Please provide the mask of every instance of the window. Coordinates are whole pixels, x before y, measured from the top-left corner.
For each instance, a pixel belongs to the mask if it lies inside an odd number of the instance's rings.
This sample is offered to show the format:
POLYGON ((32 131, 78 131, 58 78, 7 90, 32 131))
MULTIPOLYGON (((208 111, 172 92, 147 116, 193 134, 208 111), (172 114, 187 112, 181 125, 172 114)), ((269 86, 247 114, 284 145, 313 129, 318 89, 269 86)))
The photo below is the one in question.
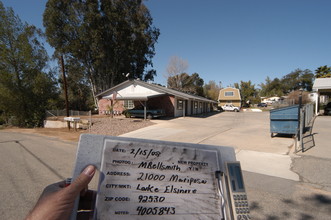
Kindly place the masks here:
POLYGON ((178 110, 182 110, 183 108, 183 100, 177 100, 177 108, 178 110))
POLYGON ((198 102, 194 102, 194 108, 197 109, 198 107, 198 102))
POLYGON ((124 100, 124 106, 126 109, 130 109, 134 108, 134 104, 133 100, 124 100))
POLYGON ((199 108, 202 109, 202 102, 199 103, 199 108))
POLYGON ((229 92, 225 92, 225 96, 234 96, 234 92, 232 91, 227 91, 229 92))

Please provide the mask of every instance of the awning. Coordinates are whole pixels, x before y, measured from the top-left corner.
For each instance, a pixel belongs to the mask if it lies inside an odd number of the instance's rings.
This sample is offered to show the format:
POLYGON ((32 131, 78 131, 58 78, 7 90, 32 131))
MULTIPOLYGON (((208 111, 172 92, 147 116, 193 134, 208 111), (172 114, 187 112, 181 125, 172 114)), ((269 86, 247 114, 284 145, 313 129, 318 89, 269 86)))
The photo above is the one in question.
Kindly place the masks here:
POLYGON ((319 96, 322 95, 326 95, 330 96, 331 94, 331 78, 317 78, 314 83, 313 86, 313 92, 314 90, 317 94, 315 109, 315 112, 317 116, 319 112, 319 96))
POLYGON ((331 78, 318 78, 316 79, 315 80, 315 81, 313 85, 313 90, 316 91, 323 91, 321 90, 327 91, 331 91, 331 78))

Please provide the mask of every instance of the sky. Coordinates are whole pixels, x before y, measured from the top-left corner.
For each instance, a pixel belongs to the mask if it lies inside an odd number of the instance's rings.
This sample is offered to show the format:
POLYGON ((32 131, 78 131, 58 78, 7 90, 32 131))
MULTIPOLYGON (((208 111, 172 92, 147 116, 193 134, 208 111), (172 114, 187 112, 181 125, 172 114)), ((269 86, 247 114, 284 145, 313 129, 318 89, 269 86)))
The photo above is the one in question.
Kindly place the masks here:
MULTIPOLYGON (((144 2, 149 9, 153 20, 153 25, 160 29, 160 35, 156 46, 156 54, 153 59, 153 67, 158 72, 154 82, 166 85, 167 67, 172 56, 176 56, 188 62, 187 74, 197 73, 207 83, 212 80, 224 87, 231 86, 242 81, 251 81, 256 87, 268 77, 272 78, 280 78, 297 69, 308 69, 314 72, 318 67, 326 65, 331 66, 331 0, 325 0, 148 0, 144 2)), ((42 22, 42 16, 47 0, 1 0, 6 7, 12 7, 16 14, 24 21, 43 29, 42 22)))

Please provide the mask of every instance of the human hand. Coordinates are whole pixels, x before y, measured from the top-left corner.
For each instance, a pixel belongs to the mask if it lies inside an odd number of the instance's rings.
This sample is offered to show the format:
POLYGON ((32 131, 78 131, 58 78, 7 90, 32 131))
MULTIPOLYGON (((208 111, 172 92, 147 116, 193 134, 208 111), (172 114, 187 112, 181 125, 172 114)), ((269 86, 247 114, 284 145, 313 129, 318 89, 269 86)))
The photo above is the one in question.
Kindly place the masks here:
POLYGON ((42 220, 46 219, 51 220, 69 219, 71 213, 74 206, 75 200, 82 192, 83 195, 80 204, 83 208, 91 205, 86 203, 90 202, 90 198, 94 196, 92 191, 86 191, 89 183, 92 179, 95 173, 96 169, 93 165, 88 165, 83 171, 69 186, 65 187, 65 183, 64 181, 47 186, 44 190, 38 201, 33 209, 26 218, 26 220, 42 220), (87 197, 89 197, 89 199, 83 199, 87 197))

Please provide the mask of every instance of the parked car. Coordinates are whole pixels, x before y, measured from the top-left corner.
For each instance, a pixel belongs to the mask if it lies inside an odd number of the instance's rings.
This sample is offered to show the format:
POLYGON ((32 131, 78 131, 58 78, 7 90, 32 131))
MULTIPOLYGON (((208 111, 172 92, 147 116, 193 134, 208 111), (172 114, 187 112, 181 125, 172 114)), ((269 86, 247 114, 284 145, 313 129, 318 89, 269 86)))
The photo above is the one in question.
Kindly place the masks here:
POLYGON ((324 115, 331 115, 331 102, 330 102, 325 106, 324 111, 324 115))
MULTIPOLYGON (((139 117, 144 118, 144 108, 141 106, 139 106, 139 107, 131 109, 126 110, 122 113, 128 118, 131 117, 139 117)), ((149 119, 156 118, 160 117, 165 116, 165 110, 163 109, 154 109, 150 108, 152 109, 146 109, 146 118, 149 119)))
POLYGON ((274 102, 275 101, 268 100, 264 102, 268 105, 272 105, 274 102))
POLYGON ((259 107, 267 107, 267 104, 265 103, 260 103, 256 106, 259 107))
POLYGON ((223 111, 232 111, 239 112, 240 110, 240 108, 235 106, 232 104, 224 104, 226 105, 222 106, 223 111))

